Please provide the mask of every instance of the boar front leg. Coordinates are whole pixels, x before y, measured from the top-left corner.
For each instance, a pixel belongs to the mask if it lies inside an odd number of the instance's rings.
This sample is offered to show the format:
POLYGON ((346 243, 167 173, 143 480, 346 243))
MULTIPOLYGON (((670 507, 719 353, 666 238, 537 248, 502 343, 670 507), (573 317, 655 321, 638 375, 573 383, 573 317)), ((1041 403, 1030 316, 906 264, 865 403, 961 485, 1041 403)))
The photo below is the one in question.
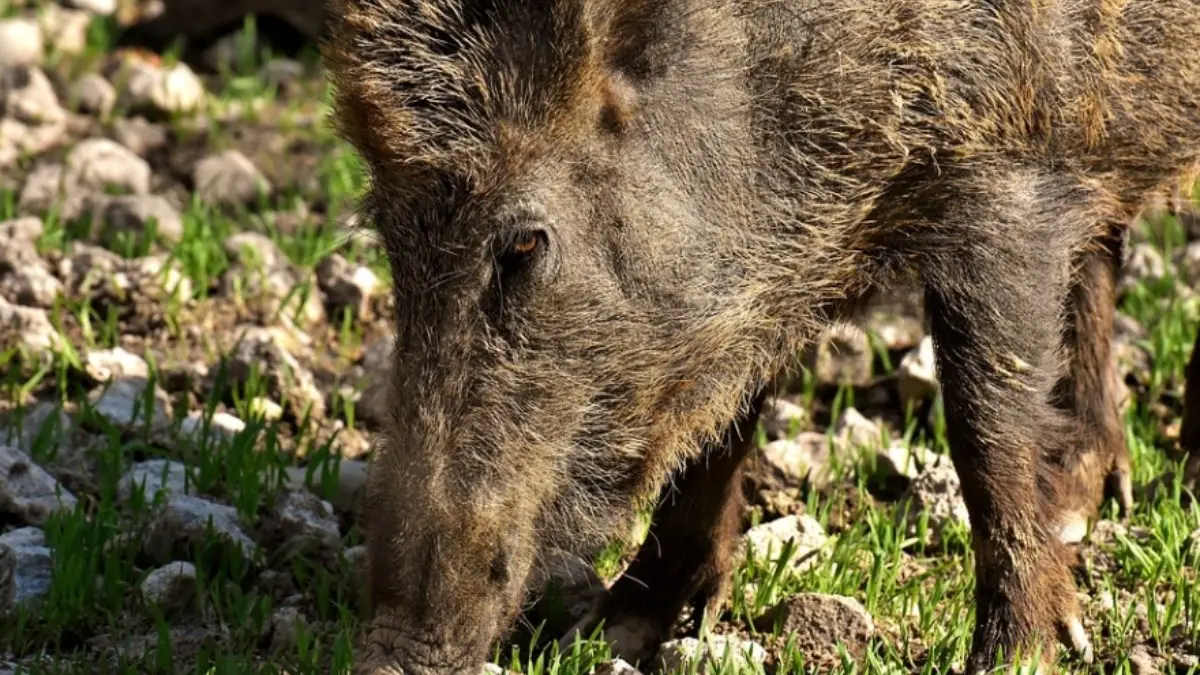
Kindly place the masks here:
POLYGON ((765 395, 760 393, 750 406, 749 411, 729 426, 720 445, 713 446, 689 464, 672 485, 665 486, 646 538, 633 562, 597 607, 566 634, 561 643, 568 646, 578 634, 588 636, 603 619, 604 637, 615 653, 629 662, 645 662, 653 657, 659 645, 670 637, 671 630, 684 608, 690 606, 697 625, 704 620, 713 621, 719 615, 730 593, 734 546, 739 535, 743 502, 741 475, 745 459, 754 446, 754 434, 765 395))
POLYGON ((989 672, 996 662, 1024 663, 1036 657, 1045 664, 1053 662, 1057 637, 1090 658, 1091 649, 1083 628, 1070 570, 1071 552, 1059 539, 1058 524, 1066 481, 1060 460, 1087 438, 1077 417, 1053 405, 1064 325, 1062 315, 1072 284, 1071 255, 1088 234, 1077 218, 1087 208, 1062 201, 1073 190, 1051 182, 1058 179, 1031 172, 1008 172, 969 178, 946 192, 957 196, 916 243, 925 282, 939 377, 943 386, 949 444, 971 521, 976 577, 976 622, 967 673, 989 672))

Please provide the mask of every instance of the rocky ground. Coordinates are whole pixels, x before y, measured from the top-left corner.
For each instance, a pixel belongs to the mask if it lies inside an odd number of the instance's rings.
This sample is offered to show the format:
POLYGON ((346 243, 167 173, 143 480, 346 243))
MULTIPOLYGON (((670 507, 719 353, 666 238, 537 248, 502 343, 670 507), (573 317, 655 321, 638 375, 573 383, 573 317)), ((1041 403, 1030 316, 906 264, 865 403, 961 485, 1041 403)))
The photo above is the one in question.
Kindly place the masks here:
MULTIPOLYGON (((253 26, 208 47, 190 66, 166 54, 113 49, 115 31, 126 18, 114 0, 4 4, 0 2, 0 455, 0 672, 348 673, 356 633, 363 551, 356 501, 381 410, 379 373, 386 370, 390 306, 387 265, 369 233, 355 226, 352 201, 362 182, 357 159, 325 125, 325 85, 312 51, 275 57, 253 26)), ((946 447, 931 353, 919 301, 901 289, 875 306, 866 330, 832 331, 775 398, 745 490, 749 499, 732 607, 705 645, 684 637, 663 646, 658 664, 638 664, 643 672, 777 673, 805 671, 946 673, 962 667, 972 627, 970 528, 946 447)), ((1200 232, 1170 216, 1139 222, 1122 282, 1118 356, 1129 392, 1125 426, 1136 465, 1138 508, 1128 522, 1118 522, 1111 504, 1082 542, 1077 580, 1098 655, 1095 667, 1063 659, 1070 672, 1198 673, 1200 596, 1194 585, 1200 553, 1200 510, 1175 479, 1182 373, 1197 325, 1194 289, 1200 285, 1200 232)), ((547 633, 569 621, 629 560, 642 529, 595 560, 554 559, 539 604, 494 661, 515 672, 569 674, 634 672, 595 643, 558 655, 528 629, 544 618, 547 633)))

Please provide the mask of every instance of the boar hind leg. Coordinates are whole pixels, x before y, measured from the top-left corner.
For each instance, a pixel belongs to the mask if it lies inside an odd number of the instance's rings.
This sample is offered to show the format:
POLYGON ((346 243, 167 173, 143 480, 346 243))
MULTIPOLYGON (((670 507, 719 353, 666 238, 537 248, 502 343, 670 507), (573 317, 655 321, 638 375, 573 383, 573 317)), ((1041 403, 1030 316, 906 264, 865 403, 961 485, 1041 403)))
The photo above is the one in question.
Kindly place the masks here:
POLYGON ((722 444, 709 448, 664 489, 647 536, 636 557, 595 610, 567 633, 562 642, 570 643, 577 633, 587 637, 602 620, 604 637, 616 654, 628 661, 644 663, 652 657, 660 643, 667 640, 684 607, 691 607, 697 626, 704 620, 715 620, 730 592, 733 550, 740 530, 742 504, 741 479, 743 463, 754 443, 754 433, 764 398, 760 393, 747 412, 727 429, 722 444))
POLYGON ((1111 349, 1117 273, 1120 264, 1122 243, 1120 232, 1114 228, 1083 255, 1069 296, 1065 342, 1069 362, 1067 375, 1058 383, 1055 402, 1077 418, 1085 435, 1082 444, 1068 449, 1060 461, 1068 483, 1064 483, 1065 510, 1059 522, 1060 536, 1065 542, 1077 542, 1085 534, 1087 521, 1107 495, 1116 499, 1123 513, 1128 515, 1133 505, 1130 463, 1117 396, 1118 375, 1111 349))
POLYGON ((932 225, 919 259, 925 283, 939 378, 943 387, 949 444, 971 521, 976 577, 976 622, 967 673, 990 672, 996 663, 1053 662, 1058 637, 1090 657, 1091 648, 1083 628, 1070 569, 1071 550, 1061 542, 1052 520, 1062 511, 1063 482, 1059 460, 1082 437, 1078 419, 1053 405, 1053 391, 1061 366, 1059 358, 1063 330, 1062 313, 1071 289, 1071 253, 1086 233, 1072 223, 1074 210, 1060 203, 1067 191, 1039 175, 1016 172, 985 177, 981 183, 955 187, 953 194, 968 195, 945 205, 941 221, 932 225))
POLYGON ((1187 454, 1187 463, 1185 471, 1185 485, 1194 490, 1200 490, 1200 331, 1198 331, 1189 362, 1186 368, 1184 404, 1180 442, 1182 450, 1187 454))

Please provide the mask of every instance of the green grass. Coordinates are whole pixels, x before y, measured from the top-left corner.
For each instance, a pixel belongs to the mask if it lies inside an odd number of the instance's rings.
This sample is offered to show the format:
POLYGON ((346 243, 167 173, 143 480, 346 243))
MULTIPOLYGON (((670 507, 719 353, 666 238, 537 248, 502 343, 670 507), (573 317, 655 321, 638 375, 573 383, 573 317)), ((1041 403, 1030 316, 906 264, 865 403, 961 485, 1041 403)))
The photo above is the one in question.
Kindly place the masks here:
MULTIPOLYGON (((271 394, 258 371, 239 383, 226 382, 219 336, 199 327, 228 310, 218 290, 233 263, 222 242, 234 232, 255 231, 267 235, 298 270, 309 272, 331 251, 370 266, 387 284, 389 269, 379 247, 348 240, 337 229, 363 184, 362 162, 323 125, 304 122, 316 99, 320 113, 329 103, 315 73, 314 97, 286 98, 259 75, 270 54, 259 47, 250 21, 232 63, 212 80, 211 111, 245 110, 244 123, 273 124, 283 133, 324 147, 316 164, 316 190, 286 185, 260 208, 243 211, 210 208, 193 199, 184 208, 182 241, 168 244, 149 232, 111 246, 123 260, 161 252, 192 289, 161 300, 162 341, 143 350, 155 381, 163 381, 168 365, 199 353, 214 371, 208 392, 184 408, 205 413, 200 437, 182 438, 178 415, 164 437, 148 428, 118 429, 90 408, 87 394, 95 389, 82 364, 86 352, 121 345, 127 320, 122 298, 63 298, 48 314, 69 344, 44 362, 10 350, 0 355, 0 401, 6 401, 16 433, 32 438, 32 456, 50 467, 82 452, 96 480, 73 511, 53 516, 44 526, 47 544, 56 551, 50 593, 41 604, 3 619, 0 647, 30 673, 348 673, 359 628, 357 596, 361 579, 345 560, 247 559, 215 541, 188 552, 198 571, 196 596, 182 615, 168 615, 139 601, 138 586, 152 567, 137 550, 155 511, 153 494, 118 503, 117 483, 133 461, 164 457, 187 463, 189 485, 234 508, 249 523, 259 522, 285 485, 286 468, 303 464, 316 488, 332 499, 337 481, 337 436, 309 419, 270 420, 257 415, 255 401, 271 394), (34 399, 69 411, 92 440, 80 450, 53 421, 30 429, 34 399), (268 627, 280 601, 298 595, 307 617, 292 639, 272 644, 268 627), (208 428, 218 410, 237 415, 248 426, 229 438, 208 428), (283 215, 315 202, 322 206, 285 228, 283 215), (294 592, 278 594, 277 583, 294 592)), ((1153 495, 1141 495, 1125 535, 1100 548, 1109 565, 1081 571, 1079 590, 1122 598, 1112 608, 1088 613, 1099 664, 1090 669, 1066 656, 1062 662, 1073 672, 1132 673, 1127 652, 1140 643, 1177 654, 1200 653, 1200 591, 1195 589, 1200 547, 1188 538, 1200 529, 1200 509, 1182 493, 1169 427, 1178 420, 1184 370, 1197 326, 1197 299, 1179 294, 1170 264, 1168 278, 1142 283, 1125 297, 1121 310, 1144 325, 1151 368, 1124 419, 1138 487, 1173 474, 1153 495)), ((861 663, 846 662, 843 673, 945 673, 965 662, 973 623, 973 560, 967 532, 952 532, 936 550, 898 528, 891 504, 848 506, 837 495, 807 492, 803 509, 826 527, 832 542, 816 564, 801 573, 785 564, 751 556, 735 571, 729 621, 754 633, 750 622, 780 600, 801 591, 854 596, 872 614, 881 633, 861 663)), ((565 653, 541 646, 494 653, 493 660, 529 675, 583 675, 610 657, 604 644, 581 641, 565 653)), ((345 314, 331 316, 314 347, 341 368, 353 363, 366 340, 364 324, 345 314)), ((93 236, 86 219, 67 222, 50 213, 38 247, 46 256, 67 256, 93 236)), ((873 454, 839 453, 833 483, 865 495, 877 489, 873 454)), ((89 30, 87 51, 78 57, 55 56, 53 66, 70 73, 85 72, 112 48, 114 25, 98 19, 89 30)), ((229 122, 213 118, 203 130, 184 117, 166 121, 175 143, 204 136, 210 148, 239 147, 229 122)), ((909 414, 898 432, 903 441, 946 452, 944 423, 935 407, 934 424, 926 430, 909 414)), ((614 576, 632 543, 613 542, 594 562, 601 576, 614 576)), ((1162 234, 1156 243, 1166 257, 1184 241, 1180 225, 1169 220, 1144 229, 1162 234)), ((353 396, 338 397, 328 416, 350 430, 358 429, 353 396)), ((803 655, 785 645, 777 651, 780 672, 803 671, 803 655)), ((845 387, 826 404, 833 419, 855 403, 855 391, 845 387)), ((16 193, 0 191, 0 219, 16 215, 16 193)), ((805 404, 818 404, 816 386, 809 377, 801 393, 805 404)), ((877 363, 886 373, 894 365, 876 339, 877 363)), ((361 544, 361 531, 343 529, 345 547, 361 544)), ((21 12, 0 1, 0 17, 21 12)), ((726 665, 709 672, 754 673, 726 665)), ((632 541, 645 534, 644 516, 632 541)))

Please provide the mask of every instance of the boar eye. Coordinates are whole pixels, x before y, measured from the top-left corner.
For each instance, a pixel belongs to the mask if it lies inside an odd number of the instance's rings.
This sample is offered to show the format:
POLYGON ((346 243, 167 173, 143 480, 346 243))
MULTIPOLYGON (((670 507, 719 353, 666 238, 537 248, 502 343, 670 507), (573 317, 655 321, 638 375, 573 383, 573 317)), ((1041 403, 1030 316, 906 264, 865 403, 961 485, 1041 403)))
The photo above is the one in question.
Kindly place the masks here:
POLYGON ((543 229, 520 231, 508 238, 499 256, 500 267, 507 271, 513 271, 522 266, 530 263, 545 250, 548 242, 547 234, 543 229))

